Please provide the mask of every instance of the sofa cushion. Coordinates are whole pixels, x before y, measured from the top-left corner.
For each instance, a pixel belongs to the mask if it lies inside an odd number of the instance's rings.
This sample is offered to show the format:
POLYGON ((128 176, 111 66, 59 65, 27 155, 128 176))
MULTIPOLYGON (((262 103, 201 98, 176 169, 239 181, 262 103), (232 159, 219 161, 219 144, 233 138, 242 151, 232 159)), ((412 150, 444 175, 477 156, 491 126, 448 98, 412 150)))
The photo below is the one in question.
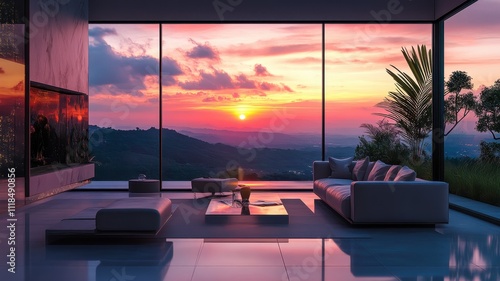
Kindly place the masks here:
POLYGON ((326 178, 322 179, 321 179, 314 181, 313 188, 314 193, 318 195, 321 199, 325 199, 327 189, 333 186, 344 185, 350 185, 352 181, 353 180, 347 179, 326 178))
POLYGON ((326 200, 327 204, 340 214, 346 218, 351 218, 351 203, 350 199, 351 195, 351 185, 339 185, 337 186, 329 187, 326 191, 326 200))
POLYGON ((416 177, 416 172, 410 168, 406 166, 403 166, 398 172, 395 178, 394 177, 394 181, 415 181, 416 177))
POLYGON ((392 165, 387 172, 385 177, 384 180, 385 181, 393 181, 397 174, 401 168, 401 166, 399 165, 392 165))
POLYGON ((352 180, 357 181, 363 180, 365 174, 370 160, 368 156, 361 160, 358 160, 354 166, 353 170, 352 171, 352 180))
POLYGON ((330 186, 343 185, 350 185, 352 181, 353 180, 347 179, 330 178, 326 178, 324 179, 320 179, 315 181, 315 185, 321 186, 326 188, 326 187, 330 186))
POLYGON ((368 177, 370 173, 374 166, 375 162, 369 162, 369 163, 366 170, 365 174, 363 178, 363 181, 367 181, 368 179, 368 177))
POLYGON ((383 162, 379 160, 377 160, 374 165, 373 168, 370 173, 367 180, 370 181, 383 181, 387 173, 387 172, 391 166, 391 165, 386 164, 383 162))
POLYGON ((352 163, 353 157, 346 158, 342 159, 338 159, 331 157, 329 157, 329 161, 330 167, 332 171, 331 178, 346 179, 351 179, 351 175, 350 166, 352 163))

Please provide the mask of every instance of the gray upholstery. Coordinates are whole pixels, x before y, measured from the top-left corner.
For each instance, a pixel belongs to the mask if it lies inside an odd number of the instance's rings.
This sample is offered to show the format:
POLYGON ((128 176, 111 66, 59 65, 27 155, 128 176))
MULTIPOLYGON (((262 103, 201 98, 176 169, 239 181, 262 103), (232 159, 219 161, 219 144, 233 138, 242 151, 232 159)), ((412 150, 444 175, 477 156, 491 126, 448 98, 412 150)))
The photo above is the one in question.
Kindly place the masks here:
POLYGON ((354 180, 363 180, 364 177, 370 161, 370 160, 368 156, 361 160, 358 160, 354 166, 353 170, 352 171, 352 175, 351 179, 354 180))
POLYGON ((331 170, 328 161, 314 161, 313 164, 313 181, 320 179, 326 178, 330 177, 331 173, 331 170))
POLYGON ((346 158, 340 159, 329 157, 329 161, 331 172, 332 170, 331 176, 332 178, 336 178, 351 179, 351 173, 352 167, 353 157, 346 158))
POLYGON ((131 198, 119 200, 104 208, 98 211, 95 218, 96 220, 96 230, 101 231, 158 231, 168 219, 170 217, 172 208, 170 199, 164 198, 149 197, 147 198, 143 197, 141 198, 131 198))
POLYGON ((416 172, 406 166, 403 166, 398 172, 394 179, 394 181, 414 181, 416 178, 416 172))
POLYGON ((399 171, 402 167, 399 165, 392 165, 387 172, 385 177, 384 180, 385 181, 393 181, 394 179, 397 175, 399 171))
POLYGON ((372 170, 374 166, 375 162, 373 162, 373 161, 369 163, 363 179, 363 181, 369 180, 368 179, 368 177, 372 170))
POLYGON ((161 181, 152 179, 147 180, 131 179, 133 180, 129 180, 129 192, 134 193, 159 193, 161 188, 160 186, 160 182, 161 181))
POLYGON ((331 202, 330 206, 338 213, 345 217, 350 218, 351 216, 351 199, 350 201, 351 193, 351 185, 339 185, 332 188, 328 188, 326 191, 326 201, 331 202))
POLYGON ((325 178, 324 179, 320 179, 315 181, 313 186, 313 190, 321 199, 325 199, 326 197, 326 190, 331 186, 346 185, 350 186, 350 185, 352 181, 353 180, 345 179, 325 178))
POLYGON ((350 222, 359 224, 374 223, 420 223, 425 224, 448 223, 448 184, 444 182, 422 180, 418 178, 414 181, 354 181, 343 179, 328 178, 331 174, 328 161, 314 161, 313 166, 313 175, 314 179, 313 188, 314 193, 338 213, 350 222))
POLYGON ((368 176, 367 180, 370 181, 383 181, 387 173, 387 172, 391 167, 391 165, 386 164, 379 160, 377 161, 376 161, 371 171, 368 176))
POLYGON ((351 220, 355 223, 378 223, 382 222, 387 223, 448 223, 448 184, 444 182, 432 181, 389 182, 381 181, 377 181, 367 182, 353 182, 351 185, 351 220))

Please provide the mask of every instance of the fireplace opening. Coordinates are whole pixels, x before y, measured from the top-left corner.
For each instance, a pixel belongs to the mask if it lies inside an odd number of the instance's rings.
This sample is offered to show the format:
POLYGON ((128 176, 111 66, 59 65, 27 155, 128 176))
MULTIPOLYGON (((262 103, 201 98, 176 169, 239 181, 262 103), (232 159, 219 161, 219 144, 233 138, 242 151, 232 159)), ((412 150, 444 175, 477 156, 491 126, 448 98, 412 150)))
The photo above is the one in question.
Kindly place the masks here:
POLYGON ((90 154, 88 144, 88 96, 84 94, 77 94, 67 93, 33 87, 30 87, 30 154, 31 174, 37 174, 57 170, 90 162, 90 154))

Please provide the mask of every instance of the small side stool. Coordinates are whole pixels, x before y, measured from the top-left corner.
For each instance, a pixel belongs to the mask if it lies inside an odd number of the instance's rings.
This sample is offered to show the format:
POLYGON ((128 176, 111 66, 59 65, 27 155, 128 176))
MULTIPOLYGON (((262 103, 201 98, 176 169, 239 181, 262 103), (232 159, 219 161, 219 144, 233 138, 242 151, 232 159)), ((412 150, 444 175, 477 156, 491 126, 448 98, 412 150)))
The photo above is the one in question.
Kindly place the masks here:
POLYGON ((129 179, 128 187, 129 193, 159 193, 161 188, 159 180, 151 179, 131 179, 130 181, 129 179))
POLYGON ((210 193, 213 197, 217 193, 221 194, 224 192, 234 191, 238 186, 238 179, 234 178, 221 179, 219 178, 196 178, 191 181, 192 189, 193 194, 196 199, 196 192, 203 193, 210 193))

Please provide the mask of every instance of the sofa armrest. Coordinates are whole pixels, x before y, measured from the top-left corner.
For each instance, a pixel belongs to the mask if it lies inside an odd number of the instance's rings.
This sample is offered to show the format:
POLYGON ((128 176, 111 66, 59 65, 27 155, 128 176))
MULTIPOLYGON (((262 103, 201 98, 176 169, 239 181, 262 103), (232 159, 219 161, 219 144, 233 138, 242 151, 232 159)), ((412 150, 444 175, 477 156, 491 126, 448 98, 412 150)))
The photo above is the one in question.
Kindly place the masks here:
POLYGON ((313 181, 324 178, 327 178, 331 176, 332 171, 330 168, 329 162, 327 161, 314 161, 313 164, 313 181))
POLYGON ((351 220, 356 223, 448 223, 449 219, 448 183, 435 181, 388 182, 386 181, 358 181, 351 184, 351 220))

